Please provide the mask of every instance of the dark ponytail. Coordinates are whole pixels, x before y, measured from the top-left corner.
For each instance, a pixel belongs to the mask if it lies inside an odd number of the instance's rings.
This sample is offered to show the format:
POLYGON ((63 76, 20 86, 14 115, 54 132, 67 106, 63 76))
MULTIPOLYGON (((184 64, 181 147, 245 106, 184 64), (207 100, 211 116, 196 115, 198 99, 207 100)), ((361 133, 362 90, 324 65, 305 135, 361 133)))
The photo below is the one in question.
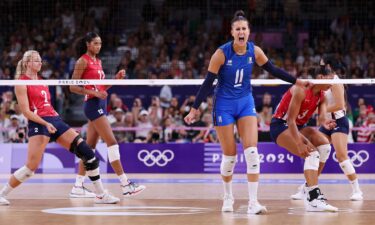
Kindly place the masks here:
POLYGON ((231 24, 232 26, 234 22, 243 20, 244 21, 248 22, 248 19, 247 19, 243 10, 237 10, 234 15, 233 19, 231 20, 231 24))
POLYGON ((78 39, 76 43, 76 52, 78 58, 87 52, 87 43, 89 43, 95 38, 100 36, 97 33, 93 32, 88 32, 85 36, 78 39))

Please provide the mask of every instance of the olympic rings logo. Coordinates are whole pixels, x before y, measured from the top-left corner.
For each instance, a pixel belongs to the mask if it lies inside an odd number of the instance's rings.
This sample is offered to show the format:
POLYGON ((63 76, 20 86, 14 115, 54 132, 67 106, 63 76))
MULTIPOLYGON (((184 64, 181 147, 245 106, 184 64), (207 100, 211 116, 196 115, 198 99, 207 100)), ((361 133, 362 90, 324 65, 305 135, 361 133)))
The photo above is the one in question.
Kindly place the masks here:
POLYGON ((157 150, 152 150, 151 152, 145 149, 144 149, 138 152, 138 159, 142 162, 148 167, 151 167, 155 165, 155 164, 160 167, 162 167, 166 166, 168 162, 172 161, 174 158, 174 152, 168 149, 163 151, 157 150))
MULTIPOLYGON (((361 150, 357 152, 356 152, 353 150, 349 150, 348 152, 348 156, 350 159, 354 167, 359 167, 363 165, 363 164, 369 160, 369 153, 365 150, 361 150)), ((336 155, 336 151, 335 153, 334 151, 333 156, 334 161, 338 162, 336 155)))

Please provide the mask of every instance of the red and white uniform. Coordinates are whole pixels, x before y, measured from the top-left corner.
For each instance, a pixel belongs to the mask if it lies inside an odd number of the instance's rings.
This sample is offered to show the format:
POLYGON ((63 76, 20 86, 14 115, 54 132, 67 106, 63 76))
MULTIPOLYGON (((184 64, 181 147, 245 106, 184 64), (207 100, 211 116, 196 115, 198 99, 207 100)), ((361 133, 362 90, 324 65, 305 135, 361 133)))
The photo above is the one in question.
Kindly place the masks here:
MULTIPOLYGON (((105 75, 103 71, 102 66, 101 60, 97 58, 94 60, 88 55, 83 53, 82 58, 86 60, 87 64, 85 70, 82 74, 82 79, 105 79, 105 75)), ((86 89, 98 91, 105 91, 106 89, 104 85, 85 85, 84 88, 86 89)), ((95 96, 91 95, 86 95, 85 97, 85 101, 89 100, 87 99, 95 98, 95 96)))
MULTIPOLYGON (((37 86, 29 85, 31 86, 27 86, 27 93, 29 104, 29 109, 39 116, 41 117, 52 116, 58 116, 58 114, 54 109, 51 103, 51 97, 48 86, 47 85, 43 85, 37 86)), ((21 75, 19 79, 22 80, 31 80, 31 78, 25 75, 21 75)))
MULTIPOLYGON (((308 89, 306 90, 305 91, 305 98, 302 103, 300 109, 300 110, 296 119, 296 124, 300 126, 306 124, 313 114, 321 101, 323 101, 324 97, 324 92, 322 91, 316 95, 314 95, 312 89, 308 89)), ((281 119, 286 121, 288 117, 288 114, 287 114, 289 106, 292 96, 291 89, 289 89, 283 96, 279 104, 276 109, 275 114, 274 112, 273 118, 281 119)))

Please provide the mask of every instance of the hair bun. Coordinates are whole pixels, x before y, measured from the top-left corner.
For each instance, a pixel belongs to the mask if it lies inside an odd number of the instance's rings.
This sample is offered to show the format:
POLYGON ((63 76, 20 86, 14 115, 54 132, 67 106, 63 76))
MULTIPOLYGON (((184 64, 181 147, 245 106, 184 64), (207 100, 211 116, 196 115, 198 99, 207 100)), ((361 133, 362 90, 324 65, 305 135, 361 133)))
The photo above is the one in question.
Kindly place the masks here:
POLYGON ((243 10, 237 10, 234 15, 235 19, 237 17, 243 16, 241 17, 245 17, 245 14, 243 10))

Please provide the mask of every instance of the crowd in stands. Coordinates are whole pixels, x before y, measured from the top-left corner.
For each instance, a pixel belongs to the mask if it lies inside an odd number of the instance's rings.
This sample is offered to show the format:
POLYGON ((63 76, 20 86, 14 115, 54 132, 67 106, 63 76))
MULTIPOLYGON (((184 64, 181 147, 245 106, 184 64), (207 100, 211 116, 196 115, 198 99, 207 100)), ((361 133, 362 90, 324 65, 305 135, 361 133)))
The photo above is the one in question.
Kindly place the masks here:
MULTIPOLYGON (((242 5, 230 1, 212 0, 209 13, 201 1, 144 1, 140 18, 135 18, 130 27, 124 27, 124 18, 129 19, 121 13, 127 5, 121 1, 112 0, 104 1, 93 0, 88 3, 84 1, 15 1, 5 0, 0 3, 0 70, 0 79, 14 79, 15 68, 25 50, 34 49, 40 52, 43 60, 43 67, 40 75, 46 79, 70 79, 77 57, 75 50, 75 42, 88 31, 99 32, 103 42, 101 57, 107 77, 112 77, 119 69, 126 69, 128 79, 184 79, 205 78, 210 57, 216 48, 230 39, 230 17, 241 6, 248 14, 255 44, 261 47, 272 62, 296 77, 311 78, 310 68, 318 63, 321 57, 328 54, 337 58, 343 64, 339 75, 348 78, 375 78, 375 25, 371 22, 374 5, 373 1, 365 1, 360 4, 349 3, 343 4, 338 1, 282 1, 245 1, 242 5), (270 42, 263 37, 268 32, 280 33, 281 41, 281 48, 271 47, 270 42), (32 4, 44 4, 44 8, 50 10, 40 10, 32 4), (307 35, 302 41, 297 38, 302 33, 307 35), (335 10, 342 13, 331 15, 329 10, 335 10)), ((109 117, 119 142, 216 142, 217 138, 212 130, 212 119, 210 115, 212 107, 212 99, 208 98, 200 109, 201 115, 191 126, 205 128, 198 130, 178 129, 184 125, 183 118, 194 100, 194 95, 181 102, 165 90, 158 96, 154 96, 150 105, 142 105, 141 98, 135 98, 132 107, 127 107, 115 93, 110 96, 108 107, 109 117), (123 127, 134 127, 134 131, 121 131, 123 127)), ((0 142, 26 142, 25 119, 19 111, 12 92, 5 92, 2 96, 0 119, 1 127, 0 142)), ((374 112, 372 106, 359 99, 358 104, 353 110, 351 120, 354 126, 364 129, 353 132, 354 140, 364 142, 374 142, 374 132, 366 129, 375 125, 374 112)), ((266 94, 257 108, 261 140, 269 140, 268 130, 270 119, 275 107, 271 102, 271 95, 266 94)), ((65 88, 57 87, 55 100, 57 110, 61 115, 72 102, 67 96, 71 95, 65 88)), ((256 66, 252 75, 253 79, 262 78, 273 78, 267 72, 256 66)))

